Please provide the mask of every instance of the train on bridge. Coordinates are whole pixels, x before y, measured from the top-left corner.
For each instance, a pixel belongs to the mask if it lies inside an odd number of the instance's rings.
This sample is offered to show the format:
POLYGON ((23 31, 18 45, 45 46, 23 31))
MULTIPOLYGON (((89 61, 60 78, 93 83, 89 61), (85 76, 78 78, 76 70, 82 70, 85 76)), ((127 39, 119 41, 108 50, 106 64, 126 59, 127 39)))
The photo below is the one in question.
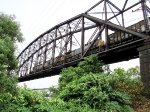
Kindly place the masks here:
MULTIPOLYGON (((55 67, 59 66, 58 67, 64 64, 69 63, 75 60, 77 60, 81 58, 81 48, 76 49, 71 51, 66 52, 65 54, 61 55, 58 56, 53 59, 49 60, 42 64, 35 63, 33 68, 30 72, 30 74, 32 74, 36 72, 41 71, 43 69, 51 68, 55 67)), ((122 45, 128 43, 137 39, 140 39, 136 37, 131 34, 120 31, 117 30, 117 31, 110 34, 108 38, 109 38, 109 49, 113 48, 120 45, 121 43, 122 45)), ((102 51, 106 50, 105 41, 100 38, 96 40, 95 39, 94 45, 90 48, 90 52, 87 53, 87 56, 91 55, 89 54, 94 54, 98 52, 102 52, 102 51)), ((137 32, 141 33, 145 33, 146 29, 145 28, 145 24, 144 20, 142 20, 130 26, 126 27, 127 29, 137 32)), ((85 50, 91 45, 92 41, 84 45, 84 50, 85 50)))

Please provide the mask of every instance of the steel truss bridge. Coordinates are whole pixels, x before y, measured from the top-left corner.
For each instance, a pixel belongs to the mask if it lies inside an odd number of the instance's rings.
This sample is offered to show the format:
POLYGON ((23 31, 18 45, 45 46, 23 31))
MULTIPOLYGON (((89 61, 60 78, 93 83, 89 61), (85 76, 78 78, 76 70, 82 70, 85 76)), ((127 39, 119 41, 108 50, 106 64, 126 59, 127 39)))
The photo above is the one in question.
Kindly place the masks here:
POLYGON ((144 45, 144 41, 148 38, 150 34, 149 31, 150 27, 149 26, 149 20, 148 13, 150 12, 150 8, 146 4, 145 0, 133 0, 120 0, 122 4, 115 3, 116 0, 101 0, 85 12, 63 22, 53 27, 39 36, 24 49, 18 56, 19 66, 18 75, 19 73, 19 81, 25 81, 54 75, 59 74, 62 68, 70 66, 75 66, 82 60, 86 57, 92 54, 98 54, 99 58, 107 64, 131 59, 139 57, 139 53, 136 49, 144 45), (137 21, 131 25, 126 25, 125 19, 126 20, 134 13, 139 13, 142 18, 141 20, 137 21))

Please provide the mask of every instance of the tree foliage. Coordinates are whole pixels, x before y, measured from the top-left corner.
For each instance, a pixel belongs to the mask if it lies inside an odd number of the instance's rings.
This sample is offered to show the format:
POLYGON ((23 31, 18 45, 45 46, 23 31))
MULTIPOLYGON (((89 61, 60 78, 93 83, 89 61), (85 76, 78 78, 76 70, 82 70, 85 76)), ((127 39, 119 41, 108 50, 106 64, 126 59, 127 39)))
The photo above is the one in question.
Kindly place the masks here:
POLYGON ((68 83, 73 81, 76 80, 80 79, 81 77, 90 73, 96 73, 103 72, 103 65, 101 61, 99 61, 97 56, 95 55, 90 56, 89 58, 85 58, 82 62, 79 63, 77 67, 73 67, 65 68, 62 70, 61 76, 59 80, 59 88, 61 89, 67 85, 68 83))
POLYGON ((13 17, 5 14, 0 13, 0 86, 0 107, 1 111, 2 111, 9 112, 12 110, 10 109, 14 107, 17 106, 10 102, 12 102, 12 97, 17 95, 18 94, 17 89, 18 91, 17 84, 17 78, 13 75, 16 75, 12 72, 16 69, 17 69, 17 63, 15 55, 16 43, 17 41, 21 41, 22 39, 22 35, 19 28, 19 24, 17 23, 13 17), (8 107, 10 110, 8 111, 8 107))
POLYGON ((15 16, 8 15, 1 13, 0 14, 0 35, 1 39, 8 38, 12 40, 10 41, 16 42, 17 41, 22 42, 23 41, 22 34, 20 31, 20 24, 19 26, 18 22, 15 21, 15 16))
POLYGON ((71 102, 74 104, 83 105, 87 105, 92 109, 99 112, 100 111, 102 112, 109 111, 107 112, 112 111, 117 112, 117 111, 121 112, 132 111, 131 107, 130 106, 130 100, 129 96, 125 92, 118 90, 117 90, 116 86, 118 79, 117 81, 117 77, 118 76, 107 73, 106 74, 103 70, 103 65, 96 55, 92 55, 92 56, 85 59, 84 61, 80 62, 78 66, 73 68, 74 67, 70 67, 62 71, 61 76, 59 82, 59 86, 58 91, 56 96, 61 99, 65 102, 71 102))
POLYGON ((0 13, 0 69, 1 73, 3 71, 8 71, 7 75, 8 73, 9 75, 9 72, 17 68, 17 63, 15 55, 16 46, 15 42, 16 43, 17 41, 20 42, 23 40, 22 35, 22 33, 20 31, 19 25, 15 20, 14 16, 10 16, 2 13, 0 13))

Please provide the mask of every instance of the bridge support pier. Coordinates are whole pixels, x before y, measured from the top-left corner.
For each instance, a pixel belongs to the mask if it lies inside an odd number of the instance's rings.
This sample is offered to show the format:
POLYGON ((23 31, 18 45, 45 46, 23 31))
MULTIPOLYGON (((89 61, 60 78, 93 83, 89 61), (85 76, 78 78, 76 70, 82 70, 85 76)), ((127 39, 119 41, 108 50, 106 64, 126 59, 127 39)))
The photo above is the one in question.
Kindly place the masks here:
POLYGON ((138 47, 140 62, 140 69, 141 79, 143 83, 146 88, 150 88, 150 39, 146 39, 143 46, 139 48, 138 47))

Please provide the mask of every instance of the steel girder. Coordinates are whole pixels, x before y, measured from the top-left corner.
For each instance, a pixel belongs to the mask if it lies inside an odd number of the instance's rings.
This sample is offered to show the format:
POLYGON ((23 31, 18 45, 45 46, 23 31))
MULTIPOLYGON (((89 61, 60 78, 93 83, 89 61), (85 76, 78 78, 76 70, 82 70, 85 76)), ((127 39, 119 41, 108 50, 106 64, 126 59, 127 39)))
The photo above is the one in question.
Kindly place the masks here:
MULTIPOLYGON (((127 36, 125 35, 129 35, 132 37, 136 37, 138 41, 138 39, 143 39, 149 36, 147 36, 138 32, 131 28, 125 28, 124 25, 124 18, 123 14, 127 11, 140 4, 142 4, 146 2, 143 0, 139 1, 128 7, 126 6, 129 0, 125 0, 125 1, 122 8, 121 9, 114 4, 108 0, 102 0, 96 4, 84 13, 78 15, 70 19, 55 26, 42 34, 32 42, 22 51, 18 57, 19 63, 19 67, 18 74, 19 72, 19 77, 25 77, 32 74, 34 72, 41 71, 45 69, 50 69, 54 68, 60 64, 72 63, 71 62, 72 61, 78 59, 82 59, 87 56, 88 52, 97 44, 95 44, 97 40, 104 40, 105 42, 105 46, 106 46, 104 50, 106 50, 110 49, 110 35, 116 35, 116 34, 121 36, 123 33, 123 37, 127 36), (104 12, 105 18, 103 19, 98 18, 90 15, 90 11, 91 11, 100 4, 101 4, 104 3, 104 12), (76 58, 70 59, 69 58, 71 58, 71 54, 68 59, 68 53, 69 54, 73 52, 80 52, 77 54, 75 54, 76 58), (107 7, 109 6, 113 14, 114 15, 108 18, 107 7), (117 18, 120 14, 122 18, 122 26, 120 23, 118 19, 117 18), (114 24, 111 20, 113 20, 115 17, 119 24, 118 26, 118 24, 114 24), (119 12, 115 13, 110 7, 112 7, 119 12), (71 61, 69 62, 65 60, 69 60, 71 61)), ((123 40, 119 40, 120 43, 123 40)), ((145 21, 145 25, 146 23, 148 21, 145 21)))

